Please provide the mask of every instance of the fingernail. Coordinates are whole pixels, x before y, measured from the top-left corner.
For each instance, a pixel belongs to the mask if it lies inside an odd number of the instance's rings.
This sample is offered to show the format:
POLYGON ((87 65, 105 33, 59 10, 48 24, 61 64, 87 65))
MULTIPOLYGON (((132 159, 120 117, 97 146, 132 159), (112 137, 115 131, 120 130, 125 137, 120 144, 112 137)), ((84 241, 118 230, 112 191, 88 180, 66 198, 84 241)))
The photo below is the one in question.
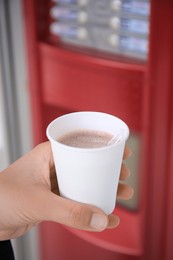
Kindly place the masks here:
POLYGON ((131 175, 131 171, 127 168, 126 176, 127 178, 131 175))
POLYGON ((133 188, 129 187, 127 187, 129 188, 125 190, 124 189, 123 194, 126 198, 127 199, 129 200, 130 199, 133 197, 134 192, 133 188))
POLYGON ((106 228, 108 224, 108 218, 107 220, 106 216, 96 213, 94 213, 91 219, 90 226, 94 229, 98 230, 102 230, 106 228))

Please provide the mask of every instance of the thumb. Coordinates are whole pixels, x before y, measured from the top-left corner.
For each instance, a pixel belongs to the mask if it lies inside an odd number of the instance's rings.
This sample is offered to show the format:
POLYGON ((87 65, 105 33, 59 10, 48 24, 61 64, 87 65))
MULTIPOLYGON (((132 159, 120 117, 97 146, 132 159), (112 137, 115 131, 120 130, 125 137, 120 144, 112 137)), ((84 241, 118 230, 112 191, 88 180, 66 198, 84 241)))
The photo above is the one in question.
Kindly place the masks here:
POLYGON ((96 207, 86 204, 81 203, 66 199, 62 197, 56 195, 56 194, 49 192, 46 197, 44 201, 44 206, 42 214, 43 220, 52 221, 72 227, 84 230, 97 231, 101 231, 105 229, 110 226, 109 223, 109 218, 103 211, 96 207))

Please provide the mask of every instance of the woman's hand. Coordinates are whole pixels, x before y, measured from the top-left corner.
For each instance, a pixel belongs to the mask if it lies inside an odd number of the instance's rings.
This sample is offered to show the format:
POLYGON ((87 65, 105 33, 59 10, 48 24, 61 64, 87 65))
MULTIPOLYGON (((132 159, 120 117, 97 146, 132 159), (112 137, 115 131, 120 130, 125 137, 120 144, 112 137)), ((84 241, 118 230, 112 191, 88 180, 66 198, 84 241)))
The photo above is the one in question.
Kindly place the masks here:
MULTIPOLYGON (((0 206, 1 210, 0 217, 0 240, 5 240, 21 236, 34 226, 43 221, 52 221, 67 225, 67 226, 90 231, 101 231, 107 228, 114 228, 119 224, 119 220, 118 216, 112 214, 108 216, 101 210, 93 206, 72 201, 59 196, 58 188, 51 147, 48 141, 37 146, 31 151, 12 164, 0 174, 0 206)), ((118 189, 117 197, 127 200, 133 196, 133 189, 127 185, 120 183, 118 189)), ((130 173, 124 164, 122 164, 121 174, 120 179, 123 180, 127 179, 130 173)), ((124 154, 124 159, 128 158, 131 153, 130 149, 126 147, 124 154)))

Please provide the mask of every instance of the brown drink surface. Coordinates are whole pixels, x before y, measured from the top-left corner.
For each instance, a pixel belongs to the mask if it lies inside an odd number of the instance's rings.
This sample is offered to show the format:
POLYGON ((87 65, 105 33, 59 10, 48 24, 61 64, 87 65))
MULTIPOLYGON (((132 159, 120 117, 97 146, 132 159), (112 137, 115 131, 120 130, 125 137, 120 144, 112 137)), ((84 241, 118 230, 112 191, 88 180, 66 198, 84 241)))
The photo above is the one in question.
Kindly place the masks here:
POLYGON ((81 148, 97 148, 106 146, 111 139, 113 135, 107 132, 94 130, 75 130, 77 131, 70 132, 58 138, 58 142, 69 146, 81 148))

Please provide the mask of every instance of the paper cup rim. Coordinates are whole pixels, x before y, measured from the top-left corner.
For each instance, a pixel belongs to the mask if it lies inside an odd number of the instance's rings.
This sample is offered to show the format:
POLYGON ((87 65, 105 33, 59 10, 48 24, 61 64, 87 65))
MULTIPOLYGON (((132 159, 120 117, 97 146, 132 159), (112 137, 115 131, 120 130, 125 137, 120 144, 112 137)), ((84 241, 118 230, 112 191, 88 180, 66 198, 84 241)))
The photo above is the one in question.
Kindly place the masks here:
POLYGON ((111 114, 106 113, 102 112, 92 111, 81 111, 79 112, 74 112, 66 114, 63 115, 56 118, 49 123, 46 129, 46 135, 49 141, 58 145, 62 147, 68 147, 69 150, 84 151, 95 151, 108 149, 111 147, 117 146, 121 144, 123 143, 121 142, 126 142, 126 141, 128 138, 130 133, 129 128, 125 122, 121 119, 118 117, 111 114), (73 114, 87 114, 85 113, 97 114, 101 114, 107 116, 113 117, 117 119, 123 124, 126 129, 126 132, 124 137, 123 140, 117 143, 114 143, 110 145, 101 147, 93 148, 74 147, 65 145, 59 142, 52 137, 49 132, 53 124, 61 118, 67 117, 73 114))

